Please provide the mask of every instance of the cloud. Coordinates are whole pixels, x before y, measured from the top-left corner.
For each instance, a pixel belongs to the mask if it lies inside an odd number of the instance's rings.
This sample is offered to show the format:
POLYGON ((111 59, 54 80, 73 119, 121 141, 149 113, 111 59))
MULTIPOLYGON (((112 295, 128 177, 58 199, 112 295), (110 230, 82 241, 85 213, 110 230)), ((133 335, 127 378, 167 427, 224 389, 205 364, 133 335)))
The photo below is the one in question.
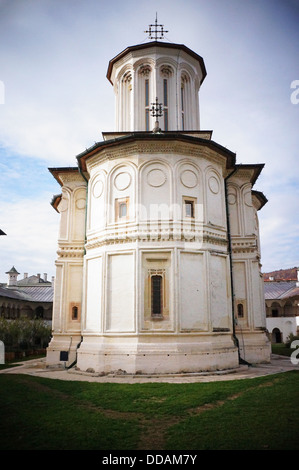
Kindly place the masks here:
POLYGON ((59 216, 50 205, 49 200, 49 194, 40 194, 37 199, 32 198, 12 203, 7 202, 1 209, 1 224, 7 236, 0 236, 1 252, 1 259, 0 282, 7 282, 5 273, 14 265, 20 273, 27 272, 34 274, 47 272, 50 275, 55 275, 55 263, 58 236, 59 216))
POLYGON ((299 253, 298 249, 299 243, 299 226, 298 211, 299 189, 298 185, 293 184, 288 186, 279 187, 272 192, 270 202, 259 212, 263 271, 271 271, 277 269, 299 266, 299 253))

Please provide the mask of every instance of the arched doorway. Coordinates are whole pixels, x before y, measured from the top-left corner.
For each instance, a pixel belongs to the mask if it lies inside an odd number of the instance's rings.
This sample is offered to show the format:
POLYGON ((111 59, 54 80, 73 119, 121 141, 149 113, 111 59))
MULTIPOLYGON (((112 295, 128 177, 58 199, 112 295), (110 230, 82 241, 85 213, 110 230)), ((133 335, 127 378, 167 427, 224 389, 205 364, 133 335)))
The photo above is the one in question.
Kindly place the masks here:
POLYGON ((40 319, 44 318, 44 308, 41 306, 40 306, 36 308, 35 311, 35 318, 42 318, 40 319))
POLYGON ((272 343, 281 343, 282 341, 282 335, 279 329, 278 328, 274 328, 272 332, 272 343))

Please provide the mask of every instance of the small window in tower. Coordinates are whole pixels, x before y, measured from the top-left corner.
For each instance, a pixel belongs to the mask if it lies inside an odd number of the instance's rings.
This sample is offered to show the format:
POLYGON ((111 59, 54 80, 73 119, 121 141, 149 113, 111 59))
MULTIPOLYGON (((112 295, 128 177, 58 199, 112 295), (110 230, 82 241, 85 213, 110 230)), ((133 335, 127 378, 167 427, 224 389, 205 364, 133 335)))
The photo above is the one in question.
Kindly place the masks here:
POLYGON ((125 198, 121 199, 117 199, 116 201, 115 210, 115 219, 118 220, 125 220, 129 217, 128 216, 129 198, 125 198))
POLYGON ((77 320, 78 318, 78 308, 77 306, 73 306, 72 309, 72 320, 77 320))
POLYGON ((189 218, 194 219, 195 217, 195 203, 196 199, 194 198, 183 197, 183 215, 185 218, 189 218))
POLYGON ((160 275, 153 275, 151 278, 151 312, 153 316, 160 315, 160 317, 163 313, 163 296, 162 298, 163 290, 163 277, 160 275))
POLYGON ((75 302, 71 302, 69 307, 70 315, 71 320, 76 321, 80 320, 80 304, 75 302))
POLYGON ((244 308, 242 303, 238 303, 237 306, 237 312, 238 318, 244 318, 244 308))

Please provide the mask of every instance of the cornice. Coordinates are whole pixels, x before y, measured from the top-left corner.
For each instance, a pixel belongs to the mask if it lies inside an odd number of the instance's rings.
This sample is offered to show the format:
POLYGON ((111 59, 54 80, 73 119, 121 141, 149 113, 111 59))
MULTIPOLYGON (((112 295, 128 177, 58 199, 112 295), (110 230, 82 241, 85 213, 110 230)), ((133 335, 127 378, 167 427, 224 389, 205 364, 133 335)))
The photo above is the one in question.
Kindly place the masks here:
POLYGON ((234 153, 225 148, 213 141, 188 134, 176 133, 165 133, 159 134, 138 132, 115 138, 110 140, 97 143, 92 147, 77 156, 78 164, 82 171, 87 171, 87 161, 118 158, 136 154, 162 154, 173 153, 199 157, 204 157, 218 163, 221 163, 224 168, 234 168, 236 157, 234 153))

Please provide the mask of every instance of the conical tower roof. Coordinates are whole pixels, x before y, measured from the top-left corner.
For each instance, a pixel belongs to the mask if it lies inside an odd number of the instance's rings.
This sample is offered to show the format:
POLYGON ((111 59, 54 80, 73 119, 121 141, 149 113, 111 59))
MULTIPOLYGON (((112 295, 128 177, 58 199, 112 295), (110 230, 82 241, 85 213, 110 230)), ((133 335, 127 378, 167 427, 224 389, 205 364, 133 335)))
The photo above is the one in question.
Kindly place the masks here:
POLYGON ((16 269, 14 266, 10 269, 11 270, 5 273, 7 274, 20 274, 16 269))

